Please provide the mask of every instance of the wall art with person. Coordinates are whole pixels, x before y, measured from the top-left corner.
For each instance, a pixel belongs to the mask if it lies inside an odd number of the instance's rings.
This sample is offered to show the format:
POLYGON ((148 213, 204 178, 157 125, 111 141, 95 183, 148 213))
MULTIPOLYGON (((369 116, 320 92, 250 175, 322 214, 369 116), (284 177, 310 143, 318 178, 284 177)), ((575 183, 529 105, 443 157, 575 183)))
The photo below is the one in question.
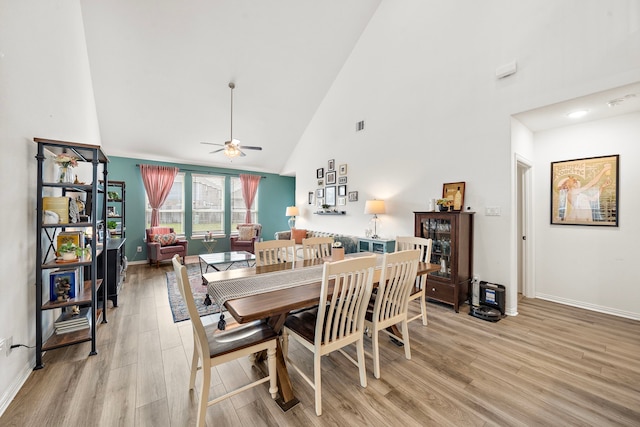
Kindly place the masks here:
POLYGON ((551 224, 618 226, 618 175, 619 155, 606 156, 554 162, 551 163, 551 224))

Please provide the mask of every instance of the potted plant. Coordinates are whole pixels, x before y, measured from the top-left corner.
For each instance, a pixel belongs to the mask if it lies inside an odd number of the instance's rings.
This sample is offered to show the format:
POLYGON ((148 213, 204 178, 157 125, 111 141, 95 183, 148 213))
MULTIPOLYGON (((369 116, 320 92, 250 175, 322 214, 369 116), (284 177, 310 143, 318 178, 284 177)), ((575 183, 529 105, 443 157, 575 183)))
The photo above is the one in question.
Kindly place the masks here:
POLYGON ((117 225, 116 221, 109 220, 111 221, 107 221, 107 227, 109 231, 111 234, 115 233, 116 227, 117 229, 117 225))
POLYGON ((330 207, 330 205, 326 204, 322 204, 322 206, 321 206, 324 212, 328 212, 330 207))
POLYGON ((60 245, 58 252, 64 261, 74 260, 84 255, 87 250, 78 246, 71 242, 67 242, 60 245))
POLYGON ((442 199, 437 199, 436 203, 439 211, 446 211, 449 201, 449 199, 441 198, 442 199))

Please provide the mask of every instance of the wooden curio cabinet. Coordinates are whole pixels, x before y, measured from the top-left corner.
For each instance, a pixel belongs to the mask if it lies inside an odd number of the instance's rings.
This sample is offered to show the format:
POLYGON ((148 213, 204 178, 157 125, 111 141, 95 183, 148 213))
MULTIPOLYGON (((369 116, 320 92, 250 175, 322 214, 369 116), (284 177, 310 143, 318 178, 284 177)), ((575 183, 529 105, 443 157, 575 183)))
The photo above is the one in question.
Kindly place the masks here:
POLYGON ((474 212, 414 212, 415 218, 414 233, 416 237, 433 239, 430 263, 441 265, 441 270, 430 273, 427 277, 426 296, 437 301, 453 305, 455 311, 459 312, 459 305, 468 300, 470 283, 473 273, 473 224, 474 212))

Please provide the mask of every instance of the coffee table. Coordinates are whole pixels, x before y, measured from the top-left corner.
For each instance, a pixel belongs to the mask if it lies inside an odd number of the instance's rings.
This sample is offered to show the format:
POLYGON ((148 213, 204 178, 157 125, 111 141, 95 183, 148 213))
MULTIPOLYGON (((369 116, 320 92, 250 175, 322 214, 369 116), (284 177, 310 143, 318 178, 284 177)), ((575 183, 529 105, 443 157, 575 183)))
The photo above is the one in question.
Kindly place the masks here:
POLYGON ((217 271, 222 271, 216 266, 220 264, 230 264, 223 270, 228 270, 233 264, 241 262, 246 262, 247 267, 251 266, 250 262, 255 260, 255 255, 245 251, 232 251, 230 252, 208 253, 199 255, 199 259, 201 274, 204 275, 210 267, 217 271), (203 272, 203 263, 205 267, 203 272))

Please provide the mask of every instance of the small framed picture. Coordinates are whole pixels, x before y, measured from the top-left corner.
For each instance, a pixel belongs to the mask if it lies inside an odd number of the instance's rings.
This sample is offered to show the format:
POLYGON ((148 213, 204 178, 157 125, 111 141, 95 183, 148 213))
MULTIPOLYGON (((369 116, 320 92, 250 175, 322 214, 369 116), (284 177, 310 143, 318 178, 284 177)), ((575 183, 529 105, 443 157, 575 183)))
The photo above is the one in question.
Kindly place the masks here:
POLYGON ((347 173, 347 164, 343 164, 339 166, 339 175, 346 175, 347 173))
POLYGON ((463 209, 464 203, 465 186, 465 182, 457 182, 455 183, 447 183, 443 184, 443 190, 442 197, 449 200, 454 201, 457 196, 461 199, 459 200, 460 206, 459 211, 463 209))
POLYGON ((338 205, 341 206, 345 206, 346 204, 346 197, 338 197, 338 205))
POLYGON ((318 168, 316 172, 317 178, 319 179, 324 177, 324 168, 318 168))
POLYGON ((328 161, 328 166, 327 170, 330 171, 334 171, 335 169, 335 161, 336 160, 332 159, 328 161))
POLYGON ((308 192, 308 203, 309 205, 313 205, 314 203, 314 192, 312 191, 310 192, 308 192))
POLYGON ((324 180, 322 179, 318 179, 317 184, 319 186, 324 186, 324 180))
POLYGON ((329 205, 330 206, 335 206, 336 204, 336 187, 334 186, 330 186, 325 188, 326 197, 325 198, 325 204, 329 205))
POLYGON ((338 188, 338 196, 347 196, 347 190, 346 185, 339 185, 338 188))
POLYGON ((352 202, 358 201, 358 192, 356 191, 352 191, 348 193, 348 199, 351 203, 352 202))
POLYGON ((325 180, 327 185, 334 184, 336 183, 336 173, 335 171, 331 171, 326 173, 325 180))
POLYGON ((321 208, 324 203, 324 199, 322 198, 316 198, 316 207, 321 208))
POLYGON ((339 176, 338 179, 338 184, 347 184, 347 177, 345 176, 339 176))
POLYGON ((316 190, 316 198, 323 198, 324 196, 324 189, 321 188, 316 190))

